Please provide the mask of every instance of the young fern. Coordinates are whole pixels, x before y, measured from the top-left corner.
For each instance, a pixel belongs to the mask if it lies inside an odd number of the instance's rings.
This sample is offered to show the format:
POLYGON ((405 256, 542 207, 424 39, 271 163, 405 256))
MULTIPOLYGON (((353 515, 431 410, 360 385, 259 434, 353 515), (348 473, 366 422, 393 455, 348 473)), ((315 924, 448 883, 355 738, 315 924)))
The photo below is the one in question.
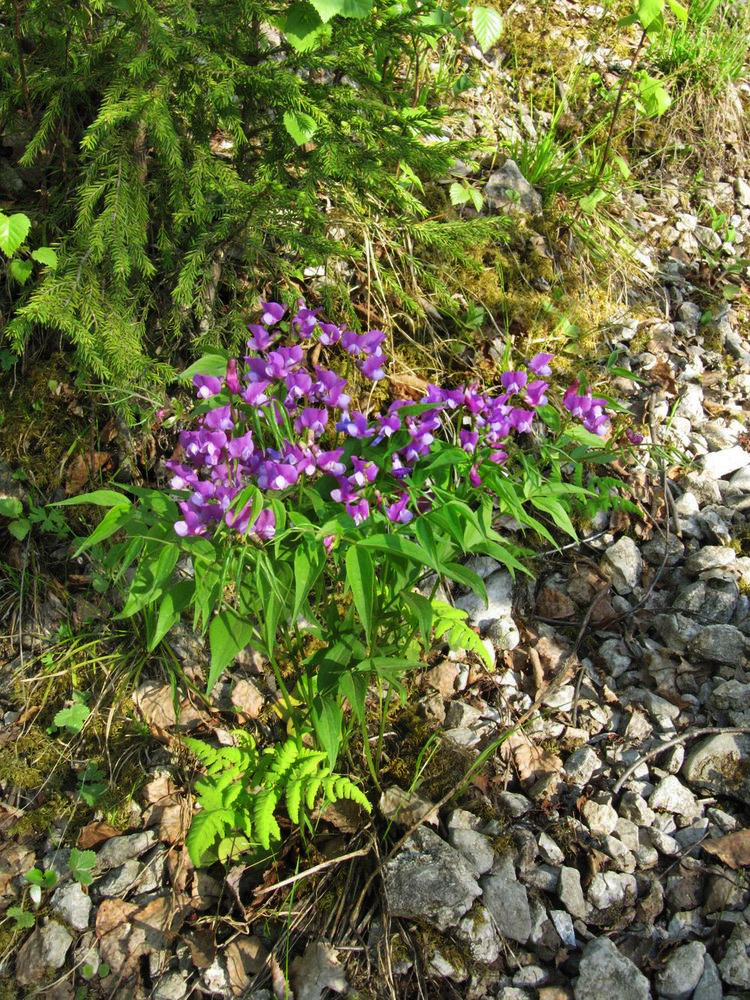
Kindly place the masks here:
POLYGON ((309 749, 294 739, 266 748, 259 755, 253 738, 244 732, 237 732, 238 746, 213 748, 198 740, 186 738, 184 742, 205 770, 205 776, 196 781, 195 790, 200 808, 194 817, 185 843, 195 866, 207 865, 218 859, 223 862, 259 847, 269 851, 282 837, 277 817, 278 806, 283 803, 291 823, 310 826, 309 814, 317 804, 324 806, 342 799, 349 799, 370 813, 371 807, 362 790, 347 777, 331 772, 325 753, 309 749))

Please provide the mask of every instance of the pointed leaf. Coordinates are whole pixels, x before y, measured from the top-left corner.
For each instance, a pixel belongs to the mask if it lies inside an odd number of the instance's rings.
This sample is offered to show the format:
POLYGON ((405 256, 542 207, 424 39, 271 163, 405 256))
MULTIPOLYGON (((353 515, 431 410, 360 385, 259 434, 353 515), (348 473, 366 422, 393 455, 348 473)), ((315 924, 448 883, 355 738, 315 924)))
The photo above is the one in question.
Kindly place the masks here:
POLYGON ((310 141, 317 130, 317 122, 309 115, 300 111, 287 111, 283 117, 283 122, 286 130, 295 142, 300 146, 310 141))
POLYGON ((9 217, 0 211, 0 248, 7 257, 11 257, 25 241, 31 226, 29 218, 24 213, 17 213, 9 217))
POLYGON ((375 577, 373 561, 369 551, 359 546, 351 546, 347 552, 346 557, 346 576, 360 620, 364 628, 368 643, 372 644, 373 620, 373 613, 375 597, 375 577))
POLYGON ((211 654, 211 660, 206 689, 207 693, 211 692, 223 670, 229 665, 238 653, 248 645, 253 633, 253 626, 229 609, 225 609, 213 619, 209 628, 209 639, 211 654))
POLYGON ((478 44, 482 52, 486 52, 499 40, 503 30, 503 19, 499 12, 493 8, 487 7, 475 7, 472 13, 472 28, 478 44))
POLYGON ((31 253, 32 259, 40 263, 49 267, 54 270, 57 266, 58 258, 56 251, 49 247, 44 246, 38 248, 31 253))

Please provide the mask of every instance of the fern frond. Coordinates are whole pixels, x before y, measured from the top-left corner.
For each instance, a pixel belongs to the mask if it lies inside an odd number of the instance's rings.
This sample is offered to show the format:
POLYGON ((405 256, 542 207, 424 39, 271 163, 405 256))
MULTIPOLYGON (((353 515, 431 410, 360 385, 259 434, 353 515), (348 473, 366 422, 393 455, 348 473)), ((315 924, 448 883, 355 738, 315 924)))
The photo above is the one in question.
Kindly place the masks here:
POLYGON ((269 849, 271 840, 281 840, 281 832, 273 812, 279 800, 273 789, 264 789, 255 795, 253 805, 253 819, 255 836, 257 840, 265 849, 269 849))
POLYGON ((215 810, 204 810, 197 813, 193 818, 191 826, 185 841, 191 859, 196 868, 201 865, 204 855, 213 845, 218 836, 222 836, 233 823, 235 814, 230 810, 224 808, 215 810))

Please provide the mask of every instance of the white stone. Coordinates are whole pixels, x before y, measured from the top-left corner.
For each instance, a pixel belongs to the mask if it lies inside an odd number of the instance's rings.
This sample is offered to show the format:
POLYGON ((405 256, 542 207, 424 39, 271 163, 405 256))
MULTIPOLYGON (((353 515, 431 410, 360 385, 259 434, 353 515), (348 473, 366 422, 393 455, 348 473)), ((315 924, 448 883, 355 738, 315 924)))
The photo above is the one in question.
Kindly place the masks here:
POLYGON ((650 809, 670 812, 689 818, 697 816, 700 812, 700 808, 697 804, 695 798, 688 788, 682 784, 675 775, 669 774, 659 782, 649 799, 650 809))
POLYGON ((750 462, 750 452, 745 451, 740 445, 710 453, 703 457, 703 467, 705 472, 715 478, 720 479, 748 466, 750 462))

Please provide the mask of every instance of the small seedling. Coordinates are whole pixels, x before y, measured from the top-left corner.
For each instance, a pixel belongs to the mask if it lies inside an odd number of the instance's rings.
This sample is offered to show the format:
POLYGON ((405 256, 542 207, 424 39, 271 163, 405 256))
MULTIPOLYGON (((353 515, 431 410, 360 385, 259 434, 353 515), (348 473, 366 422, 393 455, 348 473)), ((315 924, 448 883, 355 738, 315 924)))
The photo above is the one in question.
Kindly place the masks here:
POLYGON ((57 883, 58 879, 57 873, 51 869, 43 872, 37 868, 33 868, 24 875, 26 880, 30 885, 30 890, 29 894, 35 906, 39 906, 43 891, 54 887, 57 883))
POLYGON ((69 861, 69 869, 72 877, 82 886, 89 886, 93 881, 93 871, 95 867, 97 858, 95 852, 90 850, 81 851, 73 847, 69 861))
POLYGON ((90 710, 85 703, 85 695, 80 692, 73 692, 73 703, 69 706, 57 712, 53 720, 53 726, 51 732, 54 728, 61 729, 65 729, 70 733, 75 734, 80 733, 86 720, 90 714, 90 710))
POLYGON ((17 931, 28 929, 34 926, 35 920, 35 915, 17 906, 10 906, 6 912, 8 916, 14 919, 15 923, 14 930, 17 931))
POLYGON ((96 763, 90 762, 86 767, 80 776, 81 783, 79 793, 83 802, 92 807, 100 800, 107 790, 106 775, 96 763))

